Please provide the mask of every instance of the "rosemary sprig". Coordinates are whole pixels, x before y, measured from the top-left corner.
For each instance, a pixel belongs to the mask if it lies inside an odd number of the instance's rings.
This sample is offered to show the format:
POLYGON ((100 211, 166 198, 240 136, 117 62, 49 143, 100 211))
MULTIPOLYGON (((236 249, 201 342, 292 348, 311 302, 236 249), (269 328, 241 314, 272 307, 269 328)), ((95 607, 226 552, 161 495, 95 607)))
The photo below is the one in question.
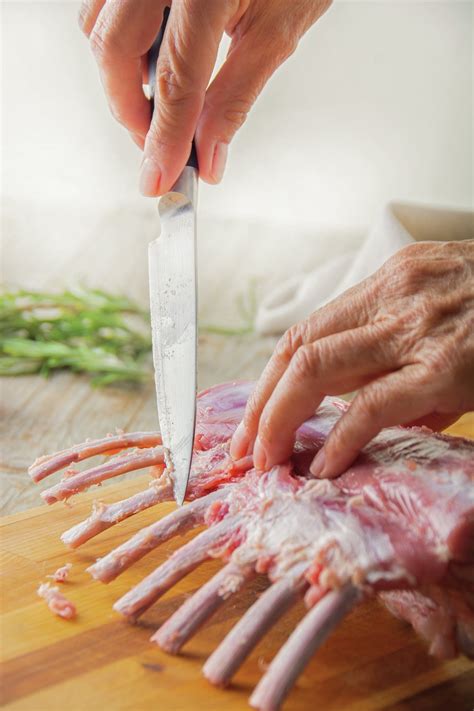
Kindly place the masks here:
MULTIPOLYGON (((80 288, 59 293, 19 290, 0 292, 0 376, 38 373, 47 377, 53 370, 66 369, 92 375, 92 384, 101 386, 119 382, 141 382, 151 377, 151 368, 144 362, 151 349, 151 339, 149 333, 149 314, 128 298, 110 294, 102 290, 80 288)), ((200 332, 225 336, 242 336, 252 332, 256 308, 255 283, 251 283, 247 295, 238 297, 237 306, 244 325, 235 328, 213 324, 200 324, 200 332)))
POLYGON ((128 298, 112 295, 98 289, 80 289, 56 293, 19 290, 0 293, 0 375, 21 375, 29 373, 39 373, 46 376, 53 370, 65 368, 91 374, 94 386, 123 381, 138 382, 149 378, 149 369, 145 369, 142 362, 150 350, 151 344, 148 332, 148 314, 128 298))

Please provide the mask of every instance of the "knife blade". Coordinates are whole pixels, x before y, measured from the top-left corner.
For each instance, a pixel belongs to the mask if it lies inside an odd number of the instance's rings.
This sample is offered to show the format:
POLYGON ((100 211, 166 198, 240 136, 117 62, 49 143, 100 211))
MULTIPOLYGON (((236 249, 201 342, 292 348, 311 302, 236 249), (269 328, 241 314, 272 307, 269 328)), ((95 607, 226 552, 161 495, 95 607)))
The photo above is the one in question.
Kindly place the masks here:
MULTIPOLYGON (((153 348, 153 356, 158 415, 167 469, 173 483, 174 497, 179 506, 183 504, 190 472, 195 429, 197 378, 197 286, 196 263, 196 217, 198 182, 197 159, 194 144, 187 164, 171 191, 158 199, 158 211, 160 216, 161 230, 158 238, 149 245, 149 277, 151 324, 153 348)), ((153 98, 156 63, 169 11, 165 13, 160 33, 148 55, 149 67, 149 92, 153 98)))

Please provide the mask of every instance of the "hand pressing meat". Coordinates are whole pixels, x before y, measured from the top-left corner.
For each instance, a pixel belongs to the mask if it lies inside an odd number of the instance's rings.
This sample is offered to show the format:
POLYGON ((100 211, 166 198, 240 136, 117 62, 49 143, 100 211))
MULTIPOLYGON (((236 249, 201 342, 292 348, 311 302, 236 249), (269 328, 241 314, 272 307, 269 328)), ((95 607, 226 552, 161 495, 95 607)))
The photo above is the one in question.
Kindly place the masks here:
POLYGON ((411 245, 401 250, 373 275, 289 330, 282 338, 265 369, 247 406, 243 422, 233 437, 231 453, 235 460, 253 451, 255 467, 265 470, 288 459, 293 447, 296 429, 314 412, 325 396, 359 390, 350 407, 337 423, 311 465, 311 473, 317 477, 333 477, 342 473, 356 458, 362 448, 384 427, 411 423, 424 424, 438 431, 455 421, 461 414, 474 408, 474 239, 461 242, 428 242, 411 245))

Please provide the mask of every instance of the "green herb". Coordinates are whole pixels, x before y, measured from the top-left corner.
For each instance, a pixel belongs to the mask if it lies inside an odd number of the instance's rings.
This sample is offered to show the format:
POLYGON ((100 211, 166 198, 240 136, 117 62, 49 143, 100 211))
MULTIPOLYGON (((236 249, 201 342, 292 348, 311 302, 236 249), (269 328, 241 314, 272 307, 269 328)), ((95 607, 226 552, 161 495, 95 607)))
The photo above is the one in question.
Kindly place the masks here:
POLYGON ((149 376, 149 369, 144 368, 143 361, 151 346, 148 330, 148 314, 126 297, 112 295, 98 289, 79 289, 60 293, 51 293, 19 290, 0 293, 0 375, 18 375, 37 373, 47 376, 52 370, 67 368, 77 372, 91 373, 93 385, 102 385, 122 381, 136 382, 146 380, 149 376))
MULTIPOLYGON (((37 373, 47 377, 53 370, 65 369, 92 375, 92 384, 100 386, 120 382, 141 382, 151 377, 151 370, 145 359, 152 348, 149 333, 149 314, 126 297, 113 295, 102 290, 82 288, 59 293, 18 290, 0 292, 0 376, 23 375, 37 373)), ((242 336, 252 332, 256 308, 256 285, 252 282, 245 296, 239 295, 237 306, 244 325, 236 328, 210 324, 200 325, 200 332, 228 336, 242 336)))

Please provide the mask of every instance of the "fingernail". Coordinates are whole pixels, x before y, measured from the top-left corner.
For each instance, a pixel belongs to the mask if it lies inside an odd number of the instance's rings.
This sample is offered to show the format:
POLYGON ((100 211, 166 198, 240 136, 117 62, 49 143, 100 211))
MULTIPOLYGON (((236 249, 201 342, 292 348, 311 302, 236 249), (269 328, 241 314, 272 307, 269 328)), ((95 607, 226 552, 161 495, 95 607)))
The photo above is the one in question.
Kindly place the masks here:
POLYGON ((245 426, 243 422, 241 422, 235 431, 231 441, 230 450, 230 454, 233 460, 238 460, 244 457, 249 453, 250 445, 250 440, 245 426))
POLYGON ((324 447, 319 450, 310 466, 310 472, 313 477, 317 478, 321 478, 325 465, 326 461, 324 447))
POLYGON ((212 178, 218 183, 221 181, 224 174, 227 159, 228 149, 228 144, 222 142, 218 142, 215 147, 213 157, 211 170, 212 178))
POLYGON ((142 195, 151 197, 157 195, 161 176, 161 171, 158 165, 151 159, 145 157, 142 163, 139 182, 139 188, 142 195))
POLYGON ((254 464, 255 469, 262 471, 265 471, 267 467, 267 456, 263 445, 259 437, 257 437, 255 443, 253 452, 254 464))

